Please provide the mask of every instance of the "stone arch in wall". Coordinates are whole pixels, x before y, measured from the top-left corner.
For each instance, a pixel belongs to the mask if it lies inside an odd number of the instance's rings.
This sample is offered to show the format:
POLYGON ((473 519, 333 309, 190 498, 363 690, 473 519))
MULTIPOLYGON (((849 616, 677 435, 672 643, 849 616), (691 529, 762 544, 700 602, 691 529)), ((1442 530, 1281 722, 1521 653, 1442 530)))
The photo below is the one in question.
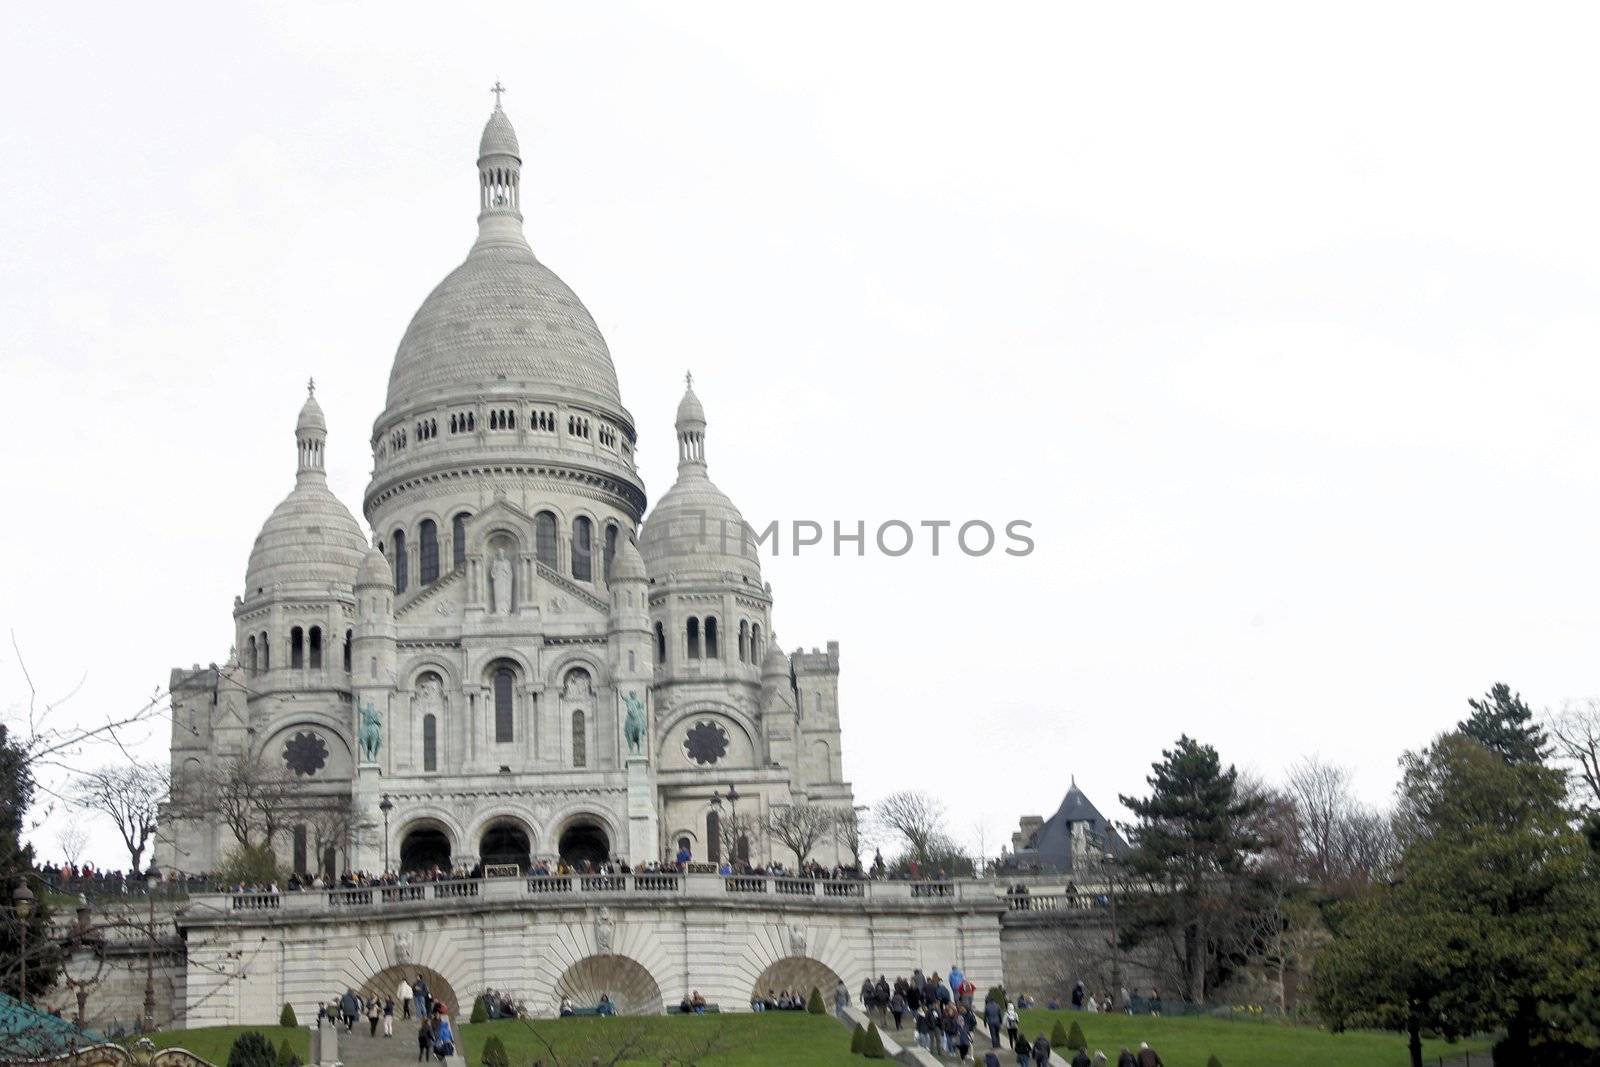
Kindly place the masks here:
MULTIPOLYGON (((436 1001, 442 1001, 452 1016, 470 1016, 471 1005, 462 1003, 452 984, 440 973, 428 967, 411 963, 397 963, 384 968, 365 981, 357 991, 365 998, 376 995, 381 999, 394 997, 399 982, 403 979, 414 987, 419 976, 426 982, 429 993, 436 1001)), ((395 1010, 397 1016, 402 1015, 398 1003, 395 1010)), ((459 1018, 454 1021, 458 1025, 466 1018, 459 1018)), ((413 1020, 410 1024, 414 1029, 417 1024, 413 1020)))
POLYGON ((788 990, 797 992, 807 999, 813 989, 819 990, 825 1004, 832 1005, 833 992, 841 978, 832 968, 818 960, 807 956, 788 956, 775 961, 767 966, 756 979, 751 990, 752 997, 767 995, 769 991, 775 994, 788 990))
POLYGON ((598 1003, 602 994, 608 995, 620 1015, 660 1015, 664 1009, 660 988, 655 979, 645 967, 630 957, 613 954, 601 954, 584 957, 567 968, 556 984, 556 998, 569 997, 575 1006, 592 1007, 598 1003))

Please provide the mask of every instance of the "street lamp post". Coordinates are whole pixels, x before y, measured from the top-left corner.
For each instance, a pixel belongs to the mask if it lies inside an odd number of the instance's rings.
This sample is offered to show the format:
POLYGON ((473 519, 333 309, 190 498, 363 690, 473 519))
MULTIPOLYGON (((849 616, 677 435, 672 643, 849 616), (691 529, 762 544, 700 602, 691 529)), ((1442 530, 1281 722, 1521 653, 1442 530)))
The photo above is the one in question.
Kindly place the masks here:
POLYGON ((390 870, 389 833, 389 817, 394 805, 389 795, 383 794, 379 807, 382 813, 384 822, 384 871, 386 875, 390 870))
POLYGON ((1112 933, 1112 983, 1117 991, 1116 996, 1120 999, 1121 982, 1120 961, 1120 939, 1117 915, 1116 883, 1114 867, 1115 858, 1109 851, 1103 855, 1107 873, 1108 892, 1112 933))
POLYGON ((151 866, 146 873, 146 884, 148 905, 147 956, 147 969, 143 1008, 143 1032, 148 1033, 155 1031, 155 1007, 154 959, 156 934, 155 915, 155 894, 161 883, 161 872, 153 861, 151 866))
POLYGON ((739 825, 737 821, 737 802, 740 797, 735 785, 730 784, 725 794, 714 790, 710 800, 712 807, 718 811, 720 816, 721 806, 724 800, 728 802, 730 810, 731 828, 729 839, 732 843, 732 850, 731 862, 738 862, 739 825))
POLYGON ((27 969, 28 951, 27 941, 28 933, 28 920, 32 913, 35 897, 23 879, 18 884, 12 895, 12 900, 16 914, 20 922, 20 952, 21 1000, 26 1005, 32 1003, 28 991, 28 973, 27 969))
POLYGON ((86 1004, 90 989, 101 981, 105 966, 102 935, 95 928, 86 896, 80 894, 74 924, 63 960, 63 971, 66 986, 75 993, 77 1008, 75 1022, 81 1028, 86 1025, 86 1004))

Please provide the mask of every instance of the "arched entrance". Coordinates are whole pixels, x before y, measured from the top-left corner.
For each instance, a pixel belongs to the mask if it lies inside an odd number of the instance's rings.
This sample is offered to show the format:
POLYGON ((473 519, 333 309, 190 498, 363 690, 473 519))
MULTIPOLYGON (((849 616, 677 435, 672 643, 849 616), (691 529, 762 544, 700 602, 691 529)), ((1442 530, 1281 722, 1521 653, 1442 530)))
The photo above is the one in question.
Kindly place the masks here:
POLYGON ((598 1004, 602 995, 608 996, 620 1015, 660 1015, 664 1008, 661 993, 655 980, 643 966, 629 957, 608 954, 587 957, 576 962, 563 973, 556 985, 556 997, 569 997, 576 1006, 592 1007, 598 1004))
POLYGON ((574 867, 581 867, 585 860, 596 867, 610 858, 610 843, 606 831, 597 821, 581 819, 575 821, 562 831, 558 844, 560 858, 574 867))
MULTIPOLYGON (((383 969, 362 984, 358 991, 365 998, 375 995, 381 1000, 394 997, 399 982, 403 979, 414 987, 419 978, 426 982, 429 994, 437 1001, 442 1001, 452 1016, 462 1015, 461 1021, 470 1016, 471 1004, 463 1005, 450 982, 441 974, 431 968, 414 964, 395 964, 383 969)), ((397 1017, 402 1014, 401 1006, 397 1004, 395 1008, 397 1017)))
POLYGON ((399 870, 403 872, 428 871, 435 867, 448 871, 451 867, 452 846, 449 836, 443 829, 432 825, 421 825, 407 831, 401 839, 399 861, 399 870))
POLYGON ((840 980, 836 972, 821 962, 810 957, 790 956, 772 963, 757 978, 752 989, 752 995, 778 994, 787 991, 796 992, 808 999, 813 988, 819 991, 825 1003, 832 1004, 833 990, 840 980))
POLYGON ((519 825, 510 821, 502 821, 490 825, 481 838, 479 850, 481 864, 485 867, 516 865, 521 872, 531 868, 531 847, 528 833, 519 825))

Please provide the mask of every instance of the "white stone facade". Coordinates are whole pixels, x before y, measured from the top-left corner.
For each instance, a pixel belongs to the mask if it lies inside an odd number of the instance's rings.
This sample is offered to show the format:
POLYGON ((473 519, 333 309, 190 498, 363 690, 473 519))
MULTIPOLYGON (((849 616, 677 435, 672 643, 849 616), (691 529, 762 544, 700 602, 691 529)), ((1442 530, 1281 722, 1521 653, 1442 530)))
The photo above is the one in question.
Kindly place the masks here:
MULTIPOLYGON (((276 844, 280 859, 303 870, 417 866, 614 857, 635 864, 671 857, 686 840, 697 862, 721 853, 710 823, 712 791, 736 787, 744 818, 797 802, 853 806, 839 757, 838 646, 786 655, 773 641, 772 596, 737 509, 708 479, 706 416, 691 387, 677 410, 678 481, 649 514, 635 459, 636 436, 604 339, 578 298, 529 249, 519 209, 521 159, 514 130, 497 106, 480 142, 478 237, 467 258, 423 302, 397 349, 385 406, 370 435, 373 469, 362 507, 370 537, 326 486, 327 424, 312 392, 296 424, 296 486, 263 527, 250 556, 244 594, 235 600, 236 648, 225 665, 173 671, 172 762, 176 791, 192 788, 206 769, 242 753, 292 771, 306 813, 353 797, 360 815, 378 825, 381 798, 391 801, 386 830, 330 831, 325 820, 293 818, 276 844), (636 749, 626 738, 630 703, 648 723, 636 749), (364 712, 381 720, 374 746, 362 743, 364 712)), ((235 841, 220 821, 167 820, 155 856, 163 869, 214 871, 235 841)), ((748 840, 751 861, 794 860, 758 832, 748 840)), ((828 864, 842 857, 829 839, 813 858, 828 864)))

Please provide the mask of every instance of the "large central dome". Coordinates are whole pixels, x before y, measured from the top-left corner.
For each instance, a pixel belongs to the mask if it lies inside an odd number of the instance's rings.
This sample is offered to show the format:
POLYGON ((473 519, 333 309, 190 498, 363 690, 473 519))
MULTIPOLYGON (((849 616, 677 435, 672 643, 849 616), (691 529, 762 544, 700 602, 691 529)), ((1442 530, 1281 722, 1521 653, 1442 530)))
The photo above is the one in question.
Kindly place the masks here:
POLYGON ((622 408, 617 378, 606 343, 588 311, 565 283, 539 261, 525 244, 479 242, 464 261, 431 292, 412 320, 398 348, 389 381, 387 406, 391 411, 442 393, 456 393, 503 382, 554 395, 586 400, 613 410, 622 408))
POLYGON ((590 314, 570 288, 535 256, 523 235, 520 202, 521 162, 516 134, 503 112, 496 107, 481 138, 478 164, 480 192, 479 237, 465 261, 439 284, 418 309, 398 347, 390 376, 386 405, 389 414, 443 397, 510 390, 589 403, 611 412, 623 413, 616 373, 606 343, 590 314))

